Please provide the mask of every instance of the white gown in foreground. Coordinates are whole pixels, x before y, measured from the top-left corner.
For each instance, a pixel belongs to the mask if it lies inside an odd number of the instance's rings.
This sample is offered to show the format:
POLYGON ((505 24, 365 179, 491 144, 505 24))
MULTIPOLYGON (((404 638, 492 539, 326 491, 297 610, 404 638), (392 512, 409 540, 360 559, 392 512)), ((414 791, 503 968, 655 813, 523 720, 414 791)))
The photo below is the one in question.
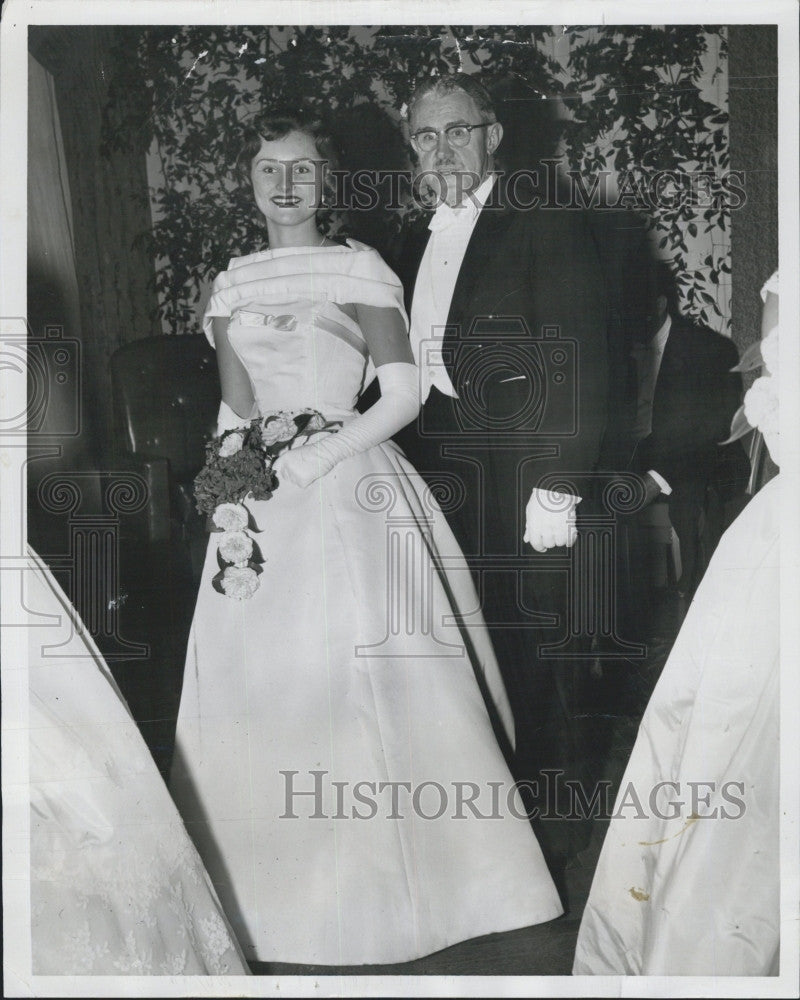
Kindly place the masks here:
POLYGON ((179 975, 245 975, 249 972, 208 877, 140 733, 99 652, 49 570, 32 552, 25 574, 25 606, 30 610, 29 645, 32 972, 36 975, 128 974, 179 975))
MULTIPOLYGON (((551 920, 562 912, 560 902, 529 822, 510 813, 507 802, 523 816, 478 683, 485 684, 503 721, 509 722, 508 704, 484 626, 464 632, 445 622, 455 608, 474 613, 478 603, 468 572, 439 507, 400 450, 389 442, 347 460, 306 490, 284 481, 269 501, 246 502, 261 533, 255 536, 265 560, 259 588, 249 600, 236 601, 213 590, 218 536, 212 534, 189 642, 171 788, 247 956, 262 961, 332 964, 390 963, 410 960, 471 937, 551 920)), ((342 247, 267 251, 235 260, 218 279, 205 317, 231 316, 228 337, 249 373, 262 417, 279 410, 317 409, 330 419, 350 420, 367 371, 367 349, 358 326, 337 303, 402 307, 399 282, 374 251, 354 242, 342 247)))
POLYGON ((617 974, 734 976, 778 974, 779 919, 779 551, 780 481, 775 478, 755 496, 720 541, 645 713, 619 793, 599 861, 578 937, 573 974, 617 974))

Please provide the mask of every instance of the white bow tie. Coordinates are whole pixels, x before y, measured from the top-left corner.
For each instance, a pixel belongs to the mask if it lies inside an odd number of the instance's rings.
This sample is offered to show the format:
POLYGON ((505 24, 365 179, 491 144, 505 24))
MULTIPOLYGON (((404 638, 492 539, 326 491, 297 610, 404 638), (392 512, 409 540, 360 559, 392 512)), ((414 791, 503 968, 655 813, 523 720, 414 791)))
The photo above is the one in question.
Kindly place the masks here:
POLYGON ((439 205, 430 222, 428 227, 431 232, 436 232, 448 228, 453 225, 472 225, 478 214, 478 208, 471 200, 467 200, 455 209, 445 203, 439 205))

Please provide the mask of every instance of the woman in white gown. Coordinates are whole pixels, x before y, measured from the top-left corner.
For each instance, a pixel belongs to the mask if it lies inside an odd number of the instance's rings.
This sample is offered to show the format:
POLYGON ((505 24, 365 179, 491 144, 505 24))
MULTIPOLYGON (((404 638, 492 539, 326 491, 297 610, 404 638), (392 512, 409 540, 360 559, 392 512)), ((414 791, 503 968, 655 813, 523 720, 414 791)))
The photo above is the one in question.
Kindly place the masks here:
MULTIPOLYGON (((758 492, 721 539, 650 700, 620 788, 580 928, 573 974, 737 976, 777 975, 779 951, 779 744, 780 480, 776 477, 758 492)), ((745 395, 744 413, 763 433, 773 459, 777 463, 777 328, 761 351, 767 371, 745 395)), ((763 294, 777 293, 777 274, 766 285, 763 294)), ((764 312, 777 322, 774 295, 764 312)))
POLYGON ((24 605, 29 611, 30 843, 32 972, 36 975, 246 975, 250 973, 207 874, 138 729, 102 657, 49 570, 31 550, 24 576, 24 605))
POLYGON ((189 642, 171 787, 247 956, 252 960, 329 964, 393 963, 414 959, 468 938, 554 919, 563 909, 494 734, 484 694, 507 727, 511 716, 485 626, 463 630, 449 622, 456 610, 475 619, 478 602, 460 552, 436 502, 390 437, 419 411, 418 390, 398 280, 375 251, 350 239, 344 246, 323 238, 317 228, 316 161, 331 158, 327 137, 314 123, 266 118, 255 125, 242 157, 268 228, 270 249, 236 259, 216 278, 204 325, 217 350, 222 386, 221 430, 250 415, 313 409, 345 426, 280 456, 275 467, 281 484, 269 501, 247 500, 265 562, 257 591, 239 601, 213 589, 219 536, 212 534, 189 642), (354 408, 374 363, 382 399, 361 416, 354 408))

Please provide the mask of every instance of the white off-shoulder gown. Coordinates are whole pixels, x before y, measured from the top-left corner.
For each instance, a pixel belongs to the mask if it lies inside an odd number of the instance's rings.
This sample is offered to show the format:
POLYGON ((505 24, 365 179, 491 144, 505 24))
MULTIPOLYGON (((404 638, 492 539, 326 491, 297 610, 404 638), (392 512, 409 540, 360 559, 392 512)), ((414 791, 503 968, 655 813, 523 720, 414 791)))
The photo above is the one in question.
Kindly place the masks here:
MULTIPOLYGON (((471 937, 548 921, 563 910, 494 733, 487 704, 510 729, 510 710, 468 571, 436 500, 397 447, 389 442, 346 460, 306 490, 284 481, 268 501, 247 502, 260 533, 255 536, 265 560, 258 591, 243 602, 215 592, 210 580, 218 570, 217 536, 212 533, 189 642, 179 717, 171 789, 249 959, 328 964, 390 963, 410 960, 471 937), (471 628, 459 628, 452 620, 456 611, 468 616, 471 628)), ((403 309, 400 284, 375 251, 351 240, 346 246, 266 251, 234 260, 217 279, 205 319, 207 333, 213 316, 229 317, 228 337, 248 372, 261 414, 314 408, 330 419, 350 420, 371 366, 360 327, 339 306, 355 303, 403 309)))
POLYGON ((580 928, 573 970, 574 974, 760 976, 778 974, 780 869, 779 860, 780 785, 779 750, 780 479, 763 486, 723 536, 699 588, 647 708, 619 792, 580 928))
POLYGON ((33 974, 53 976, 96 975, 249 975, 249 970, 205 870, 135 722, 93 641, 45 564, 31 551, 23 582, 24 605, 28 611, 29 683, 31 944, 33 974))

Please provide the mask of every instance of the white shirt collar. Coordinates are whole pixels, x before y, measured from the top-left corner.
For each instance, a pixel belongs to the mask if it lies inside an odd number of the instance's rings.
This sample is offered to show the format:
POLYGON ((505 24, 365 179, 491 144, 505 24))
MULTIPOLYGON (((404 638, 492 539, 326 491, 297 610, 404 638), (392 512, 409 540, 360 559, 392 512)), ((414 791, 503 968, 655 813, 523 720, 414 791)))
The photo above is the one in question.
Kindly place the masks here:
POLYGON ((429 224, 429 229, 434 232, 446 228, 454 224, 469 226, 473 225, 479 213, 488 199, 496 179, 496 174, 490 174, 479 186, 475 191, 467 194, 461 204, 454 208, 443 202, 437 208, 429 224))

